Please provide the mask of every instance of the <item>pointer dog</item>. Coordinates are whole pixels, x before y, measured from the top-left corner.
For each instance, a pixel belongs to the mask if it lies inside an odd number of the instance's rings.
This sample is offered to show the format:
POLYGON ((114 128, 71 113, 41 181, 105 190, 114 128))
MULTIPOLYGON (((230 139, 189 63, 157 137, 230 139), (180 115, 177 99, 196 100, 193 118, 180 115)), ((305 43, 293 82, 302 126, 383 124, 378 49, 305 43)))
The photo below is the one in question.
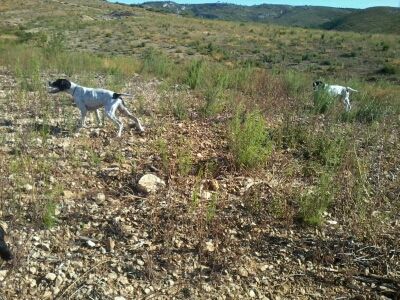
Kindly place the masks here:
POLYGON ((116 117, 115 113, 117 109, 135 122, 136 127, 140 132, 144 132, 144 129, 140 122, 133 114, 129 112, 120 96, 130 96, 129 94, 119 93, 104 89, 92 88, 84 87, 76 84, 66 79, 57 79, 56 81, 48 83, 50 88, 49 93, 65 92, 72 95, 75 103, 80 110, 81 114, 79 129, 85 126, 85 119, 88 111, 95 111, 98 123, 100 122, 99 113, 97 109, 104 106, 106 116, 112 120, 118 127, 118 137, 120 137, 124 126, 122 122, 116 117))
POLYGON ((350 96, 350 91, 353 92, 358 92, 358 91, 351 88, 338 85, 333 85, 325 84, 324 82, 320 81, 316 81, 314 82, 313 83, 313 87, 314 91, 319 91, 317 90, 323 89, 327 91, 331 96, 341 96, 343 102, 345 106, 346 111, 350 111, 351 107, 349 96, 350 96))

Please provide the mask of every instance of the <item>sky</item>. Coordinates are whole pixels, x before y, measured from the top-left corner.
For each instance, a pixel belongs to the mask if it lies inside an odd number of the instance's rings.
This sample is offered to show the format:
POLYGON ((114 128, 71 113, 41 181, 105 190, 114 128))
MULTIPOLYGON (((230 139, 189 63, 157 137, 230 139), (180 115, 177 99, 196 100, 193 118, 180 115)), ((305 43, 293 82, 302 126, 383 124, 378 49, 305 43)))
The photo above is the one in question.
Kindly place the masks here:
MULTIPOLYGON (((400 7, 400 0, 307 0, 309 1, 301 0, 226 0, 222 1, 214 0, 171 0, 177 3, 186 4, 213 3, 218 2, 231 3, 243 5, 254 5, 266 3, 269 4, 279 4, 300 5, 329 6, 334 7, 353 8, 365 8, 375 6, 385 6, 400 7)), ((121 2, 131 4, 137 4, 145 2, 151 0, 119 0, 117 1, 113 0, 109 2, 121 2)))

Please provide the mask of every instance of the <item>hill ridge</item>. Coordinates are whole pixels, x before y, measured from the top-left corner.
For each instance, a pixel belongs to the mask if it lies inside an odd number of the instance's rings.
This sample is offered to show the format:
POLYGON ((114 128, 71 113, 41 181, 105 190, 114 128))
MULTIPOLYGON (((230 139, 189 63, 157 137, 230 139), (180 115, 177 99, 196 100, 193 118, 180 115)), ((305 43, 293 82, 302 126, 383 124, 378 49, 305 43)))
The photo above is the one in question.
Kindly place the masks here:
POLYGON ((372 7, 366 9, 340 8, 322 6, 304 5, 297 6, 284 4, 239 5, 231 3, 222 3, 218 2, 214 3, 196 4, 180 4, 173 1, 147 1, 140 4, 131 4, 130 6, 142 7, 148 10, 160 12, 207 19, 223 20, 243 22, 255 22, 307 28, 312 28, 330 30, 399 34, 400 22, 397 18, 391 18, 391 14, 397 14, 400 9, 386 6, 372 7), (386 11, 381 15, 382 9, 386 11), (374 20, 371 24, 370 20, 374 20))

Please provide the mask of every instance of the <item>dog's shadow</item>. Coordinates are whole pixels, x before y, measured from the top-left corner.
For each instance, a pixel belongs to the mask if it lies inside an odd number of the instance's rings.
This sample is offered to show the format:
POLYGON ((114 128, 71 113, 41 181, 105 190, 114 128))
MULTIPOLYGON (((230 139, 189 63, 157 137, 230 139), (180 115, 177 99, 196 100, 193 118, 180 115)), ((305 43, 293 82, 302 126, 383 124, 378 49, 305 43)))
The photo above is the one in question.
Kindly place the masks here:
POLYGON ((59 124, 55 125, 48 124, 42 123, 36 123, 38 122, 31 124, 31 129, 34 131, 43 135, 60 136, 64 136, 64 137, 72 135, 73 132, 71 130, 61 126, 59 124))

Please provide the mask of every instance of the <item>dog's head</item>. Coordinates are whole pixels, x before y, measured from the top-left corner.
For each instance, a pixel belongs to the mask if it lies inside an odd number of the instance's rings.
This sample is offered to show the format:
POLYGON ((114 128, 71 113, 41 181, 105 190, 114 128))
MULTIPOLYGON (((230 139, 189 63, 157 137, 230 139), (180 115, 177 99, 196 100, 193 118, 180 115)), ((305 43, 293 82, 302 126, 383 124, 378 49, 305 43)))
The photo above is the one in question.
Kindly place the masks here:
POLYGON ((60 92, 65 91, 71 88, 71 83, 69 80, 65 79, 57 79, 56 81, 48 83, 49 87, 49 93, 56 93, 60 92))
POLYGON ((318 80, 313 82, 313 87, 314 91, 318 90, 319 88, 324 86, 324 83, 322 81, 318 80))

